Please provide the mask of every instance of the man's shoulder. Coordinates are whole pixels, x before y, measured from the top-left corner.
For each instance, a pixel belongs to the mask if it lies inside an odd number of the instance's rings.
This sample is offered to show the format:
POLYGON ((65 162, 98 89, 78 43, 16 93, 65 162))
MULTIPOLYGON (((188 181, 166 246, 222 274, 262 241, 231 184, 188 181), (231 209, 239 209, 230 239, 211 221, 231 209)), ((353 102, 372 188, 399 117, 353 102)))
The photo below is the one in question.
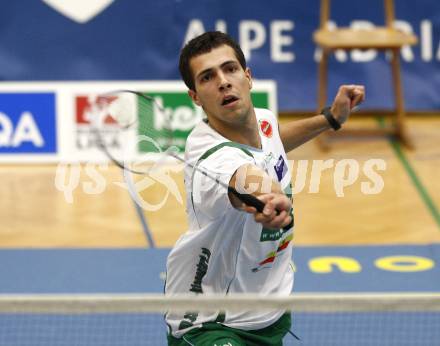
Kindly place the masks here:
POLYGON ((204 143, 206 145, 211 143, 215 143, 221 140, 221 136, 218 135, 205 121, 201 121, 194 127, 188 136, 186 143, 186 147, 191 149, 191 147, 195 145, 197 146, 204 143))
POLYGON ((223 138, 208 125, 205 121, 201 121, 201 122, 197 124, 187 137, 185 148, 185 154, 188 159, 193 159, 202 155, 206 151, 224 141, 226 140, 223 138))
POLYGON ((257 119, 258 120, 265 118, 269 118, 272 120, 278 121, 276 116, 271 110, 264 108, 254 108, 257 119))

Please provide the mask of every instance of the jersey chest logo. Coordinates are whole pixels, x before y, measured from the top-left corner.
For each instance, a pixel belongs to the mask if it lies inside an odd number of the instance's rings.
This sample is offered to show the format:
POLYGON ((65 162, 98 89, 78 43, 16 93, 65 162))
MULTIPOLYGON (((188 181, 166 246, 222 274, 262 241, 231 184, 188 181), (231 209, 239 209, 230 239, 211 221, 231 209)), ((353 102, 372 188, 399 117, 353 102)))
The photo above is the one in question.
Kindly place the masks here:
POLYGON ((268 120, 262 119, 259 121, 260 130, 265 137, 270 138, 272 137, 273 133, 273 128, 271 124, 268 120))
POLYGON ((286 174, 287 172, 287 166, 281 154, 275 166, 274 165, 274 169, 277 175, 278 181, 281 181, 286 174))

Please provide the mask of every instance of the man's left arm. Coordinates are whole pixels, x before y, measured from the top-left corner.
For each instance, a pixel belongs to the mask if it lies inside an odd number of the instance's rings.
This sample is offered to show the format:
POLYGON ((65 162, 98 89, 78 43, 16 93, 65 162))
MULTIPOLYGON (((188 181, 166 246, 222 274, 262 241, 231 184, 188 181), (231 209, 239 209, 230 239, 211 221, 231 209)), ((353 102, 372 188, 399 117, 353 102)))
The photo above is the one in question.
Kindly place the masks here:
MULTIPOLYGON (((314 138, 324 131, 332 128, 327 118, 321 114, 309 118, 290 122, 281 126, 280 127, 280 135, 285 151, 288 152, 296 148, 314 138)), ((336 121, 341 125, 346 122, 352 109, 363 101, 365 97, 365 93, 364 86, 358 85, 342 85, 339 89, 337 94, 330 109, 330 111, 336 121)))

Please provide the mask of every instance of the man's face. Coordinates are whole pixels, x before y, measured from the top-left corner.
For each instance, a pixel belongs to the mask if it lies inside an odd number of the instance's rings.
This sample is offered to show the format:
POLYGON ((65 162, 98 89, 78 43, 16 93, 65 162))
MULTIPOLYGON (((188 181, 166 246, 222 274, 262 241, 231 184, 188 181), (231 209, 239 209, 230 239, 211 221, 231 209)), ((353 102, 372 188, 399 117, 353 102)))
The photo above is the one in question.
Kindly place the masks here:
POLYGON ((189 89, 189 95, 197 105, 202 106, 210 121, 232 124, 244 123, 250 114, 251 106, 250 90, 252 86, 252 80, 249 68, 243 70, 232 48, 226 45, 223 45, 205 54, 195 57, 190 60, 190 65, 195 83, 195 91, 189 89))

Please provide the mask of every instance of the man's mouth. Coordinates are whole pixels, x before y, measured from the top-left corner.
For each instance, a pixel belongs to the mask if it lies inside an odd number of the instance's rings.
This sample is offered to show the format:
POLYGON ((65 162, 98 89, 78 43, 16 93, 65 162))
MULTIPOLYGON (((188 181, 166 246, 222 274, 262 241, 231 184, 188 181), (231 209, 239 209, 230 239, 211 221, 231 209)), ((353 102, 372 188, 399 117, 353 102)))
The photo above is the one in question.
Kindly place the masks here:
POLYGON ((223 97, 222 106, 228 105, 238 100, 238 97, 231 95, 223 97))

